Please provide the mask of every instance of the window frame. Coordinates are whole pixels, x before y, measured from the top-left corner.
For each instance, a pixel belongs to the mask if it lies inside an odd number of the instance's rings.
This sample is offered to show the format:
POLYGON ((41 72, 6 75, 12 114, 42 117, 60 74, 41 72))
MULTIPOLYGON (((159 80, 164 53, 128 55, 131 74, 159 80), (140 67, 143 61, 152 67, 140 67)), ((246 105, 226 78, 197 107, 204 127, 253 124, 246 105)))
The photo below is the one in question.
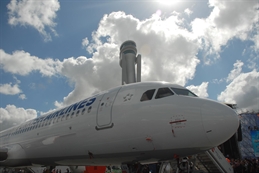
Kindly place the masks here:
POLYGON ((170 87, 170 91, 171 89, 176 95, 181 96, 194 97, 199 97, 197 95, 189 90, 184 88, 185 89, 181 88, 170 87), (176 93, 174 89, 178 90, 176 89, 180 90, 184 90, 189 91, 187 92, 193 94, 191 95, 187 94, 189 95, 178 94, 177 91, 176 93))
POLYGON ((141 94, 140 102, 143 102, 152 100, 157 90, 158 89, 153 88, 155 89, 149 89, 144 91, 146 92, 143 92, 142 96, 141 94), (142 99, 144 95, 145 94, 149 91, 151 91, 154 90, 152 94, 152 97, 151 98, 147 98, 149 97, 147 96, 146 95, 147 99, 142 99))
POLYGON ((175 95, 175 94, 170 88, 170 87, 160 87, 162 88, 158 88, 156 94, 155 95, 155 99, 159 99, 171 96, 175 95), (158 98, 157 96, 159 92, 160 89, 167 89, 165 88, 169 89, 167 90, 171 92, 171 95, 169 95, 161 97, 158 98))

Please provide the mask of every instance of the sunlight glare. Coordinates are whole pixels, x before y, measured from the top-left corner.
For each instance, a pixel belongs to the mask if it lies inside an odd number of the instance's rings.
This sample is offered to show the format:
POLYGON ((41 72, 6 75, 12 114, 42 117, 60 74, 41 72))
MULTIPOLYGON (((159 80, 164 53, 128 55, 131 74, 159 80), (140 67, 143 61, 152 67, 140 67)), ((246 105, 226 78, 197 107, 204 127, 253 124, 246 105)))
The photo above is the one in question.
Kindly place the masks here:
POLYGON ((157 0, 157 2, 163 5, 171 5, 175 4, 180 0, 157 0))

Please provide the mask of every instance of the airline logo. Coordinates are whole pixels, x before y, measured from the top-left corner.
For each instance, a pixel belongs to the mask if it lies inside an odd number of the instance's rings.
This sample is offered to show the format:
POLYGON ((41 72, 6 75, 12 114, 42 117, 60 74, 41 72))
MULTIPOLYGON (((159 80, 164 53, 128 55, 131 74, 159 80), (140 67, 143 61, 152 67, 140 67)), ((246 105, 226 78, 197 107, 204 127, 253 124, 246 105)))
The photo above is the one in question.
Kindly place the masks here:
POLYGON ((96 98, 91 98, 89 99, 90 98, 83 100, 74 104, 57 111, 54 112, 46 116, 37 118, 34 120, 33 124, 35 124, 43 120, 43 121, 48 120, 50 120, 63 115, 72 112, 70 111, 75 111, 89 106, 93 104, 95 102, 96 98))

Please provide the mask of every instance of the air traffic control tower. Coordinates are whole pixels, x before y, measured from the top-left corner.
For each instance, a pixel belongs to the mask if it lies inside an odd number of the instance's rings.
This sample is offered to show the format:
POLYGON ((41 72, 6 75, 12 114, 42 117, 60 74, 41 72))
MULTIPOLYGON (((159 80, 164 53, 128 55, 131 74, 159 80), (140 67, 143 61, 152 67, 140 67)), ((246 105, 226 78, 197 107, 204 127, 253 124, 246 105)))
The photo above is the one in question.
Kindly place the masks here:
POLYGON ((122 85, 131 83, 140 82, 141 82, 141 54, 137 55, 136 43, 134 41, 128 40, 123 43, 120 48, 120 57, 119 55, 120 61, 120 65, 122 69, 122 85), (137 71, 135 67, 135 66, 137 63, 137 71))

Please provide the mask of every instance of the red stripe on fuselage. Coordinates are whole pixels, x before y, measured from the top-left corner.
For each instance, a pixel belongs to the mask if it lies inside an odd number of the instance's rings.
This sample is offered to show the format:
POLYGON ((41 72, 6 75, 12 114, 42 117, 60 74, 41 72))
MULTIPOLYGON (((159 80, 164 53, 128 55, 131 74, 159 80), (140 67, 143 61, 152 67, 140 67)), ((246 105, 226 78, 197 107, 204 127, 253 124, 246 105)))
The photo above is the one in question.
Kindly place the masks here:
POLYGON ((177 121, 173 121, 169 122, 170 124, 177 123, 186 122, 188 120, 175 120, 177 121))

